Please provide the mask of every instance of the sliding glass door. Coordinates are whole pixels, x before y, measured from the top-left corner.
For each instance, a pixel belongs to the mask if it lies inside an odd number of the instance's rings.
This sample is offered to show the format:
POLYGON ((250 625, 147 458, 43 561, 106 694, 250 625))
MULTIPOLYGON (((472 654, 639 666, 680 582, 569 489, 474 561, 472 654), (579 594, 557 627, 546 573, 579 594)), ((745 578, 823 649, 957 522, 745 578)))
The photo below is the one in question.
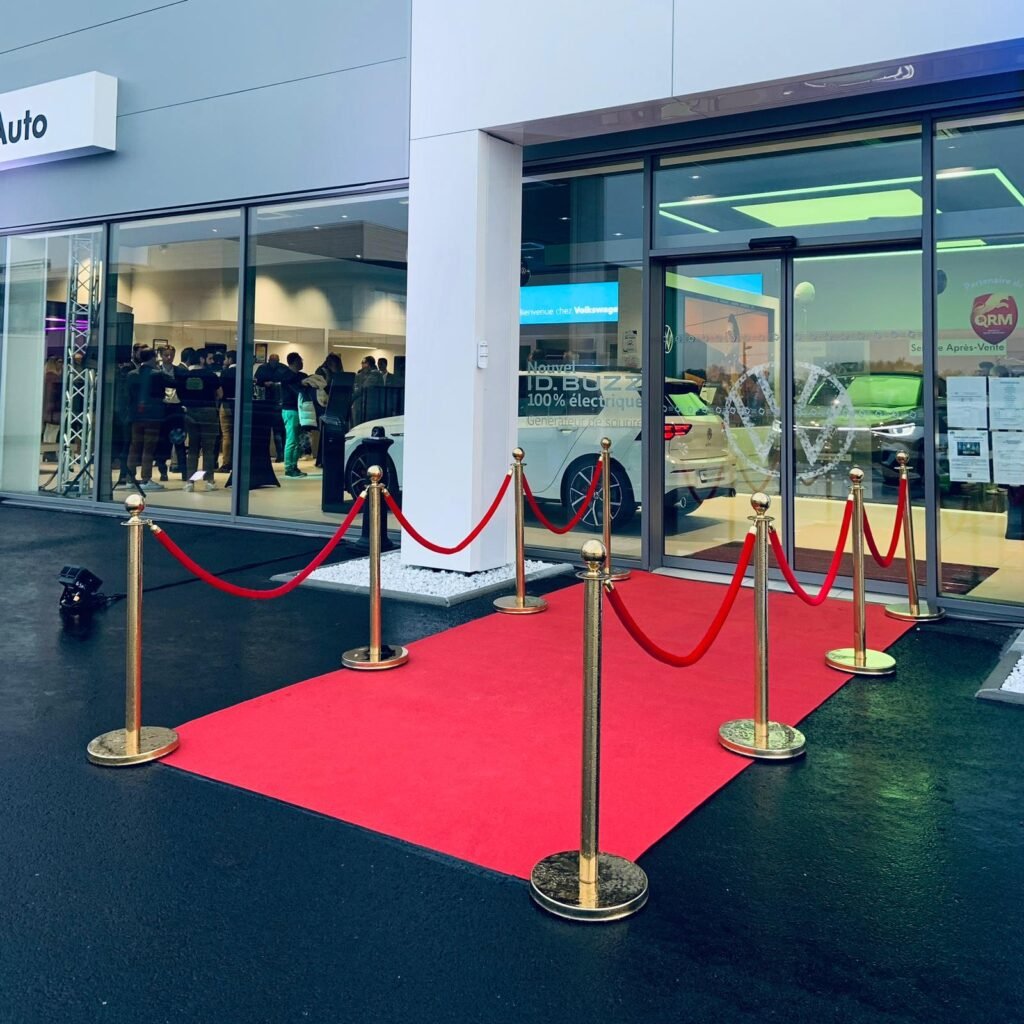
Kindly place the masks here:
MULTIPOLYGON (((921 252, 911 251, 666 263, 662 267, 664 370, 662 385, 663 436, 657 441, 663 466, 663 532, 659 546, 667 564, 733 564, 749 526, 750 496, 759 490, 772 497, 772 515, 795 568, 810 574, 825 573, 834 551, 854 465, 863 470, 866 508, 880 542, 891 534, 899 481, 896 453, 906 451, 911 461, 911 495, 919 500, 916 525, 923 536, 924 394, 922 371, 921 252)), ((896 581, 904 578, 905 564, 898 558, 887 570, 868 563, 869 577, 896 581)))

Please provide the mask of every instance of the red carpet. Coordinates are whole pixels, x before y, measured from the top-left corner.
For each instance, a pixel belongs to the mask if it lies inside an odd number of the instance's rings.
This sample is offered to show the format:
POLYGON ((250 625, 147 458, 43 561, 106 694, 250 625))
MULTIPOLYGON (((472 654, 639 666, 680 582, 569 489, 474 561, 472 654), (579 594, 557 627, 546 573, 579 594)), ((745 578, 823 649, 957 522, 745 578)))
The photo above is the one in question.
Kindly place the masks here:
MULTIPOLYGON (((526 877, 541 856, 578 846, 581 725, 581 589, 575 585, 553 594, 546 614, 522 617, 495 614, 415 643, 408 666, 380 674, 339 670, 182 725, 180 747, 165 763, 325 814, 508 874, 526 877)), ((660 665, 638 649, 606 607, 603 686, 601 848, 634 859, 750 763, 720 748, 715 737, 722 721, 753 715, 752 591, 744 589, 716 644, 697 667, 679 670, 660 665)), ((790 595, 770 595, 772 718, 794 725, 841 686, 847 678, 823 665, 825 649, 852 643, 852 605, 832 600, 810 610, 790 595)), ((689 650, 704 633, 725 587, 634 572, 633 580, 619 585, 630 609, 654 639, 676 651, 689 650)), ((885 618, 880 607, 868 606, 869 644, 884 650, 910 625, 885 618)), ((808 756, 814 758, 815 737, 809 734, 808 756)))

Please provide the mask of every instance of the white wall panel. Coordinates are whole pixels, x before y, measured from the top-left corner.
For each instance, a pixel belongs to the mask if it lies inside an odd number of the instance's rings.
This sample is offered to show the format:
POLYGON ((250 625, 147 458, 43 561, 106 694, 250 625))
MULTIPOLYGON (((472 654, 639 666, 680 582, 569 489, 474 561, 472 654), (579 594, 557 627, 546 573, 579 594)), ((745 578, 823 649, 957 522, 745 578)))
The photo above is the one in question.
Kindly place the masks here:
POLYGON ((673 95, 680 96, 802 76, 1024 37, 1024 2, 1020 0, 986 0, 979 4, 937 4, 932 0, 858 0, 849 3, 818 0, 731 0, 728 4, 709 6, 705 0, 675 0, 673 95))
POLYGON ((672 81, 672 0, 520 0, 515 4, 488 3, 477 0, 413 0, 412 95, 412 139, 670 96, 672 81))
MULTIPOLYGON (((3 5, 0 50, 0 63, 18 49, 30 46, 46 39, 88 31, 101 24, 128 18, 154 9, 185 5, 189 0, 106 0, 98 3, 84 3, 79 0, 47 0, 43 3, 20 2, 9 0, 3 5)), ((78 45, 85 45, 85 40, 80 40, 78 45)))
POLYGON ((118 152, 8 171, 0 175, 0 227, 83 218, 319 188, 403 178, 408 172, 408 84, 405 61, 397 61, 316 78, 118 117, 118 152))
POLYGON ((289 4, 261 3, 251 9, 235 0, 192 0, 185 4, 165 7, 138 17, 115 21, 90 30, 65 35, 0 56, 0 92, 96 69, 119 78, 119 114, 127 114, 176 103, 186 103, 220 95, 408 57, 408 0, 375 0, 365 3, 338 4, 335 0, 301 0, 289 4))

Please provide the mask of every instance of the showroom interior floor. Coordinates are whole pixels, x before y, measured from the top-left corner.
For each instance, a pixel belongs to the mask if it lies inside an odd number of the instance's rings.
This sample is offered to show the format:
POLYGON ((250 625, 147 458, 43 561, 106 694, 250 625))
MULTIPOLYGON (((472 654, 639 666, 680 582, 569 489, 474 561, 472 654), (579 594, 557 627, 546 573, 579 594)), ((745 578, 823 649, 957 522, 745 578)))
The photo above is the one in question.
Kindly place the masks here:
MULTIPOLYGON (((78 628, 61 627, 56 574, 64 564, 82 564, 102 576, 106 593, 123 590, 124 531, 114 518, 0 506, 0 557, 3 567, 0 703, 0 981, 2 1024, 86 1024, 134 1017, 163 1022, 399 1021, 504 1022, 798 1022, 1001 1024, 1020 1017, 1019 939, 1024 923, 1023 735, 1019 709, 973 699, 1011 632, 1006 627, 957 621, 911 631, 893 648, 901 666, 894 681, 852 681, 803 723, 812 749, 801 764, 751 766, 640 859, 651 880, 650 904, 629 921, 592 928, 559 921, 533 906, 523 882, 158 764, 120 771, 90 766, 84 757, 85 742, 122 721, 124 607, 116 604, 78 628)), ((366 609, 361 598, 303 589, 277 603, 236 601, 192 581, 154 546, 147 546, 145 722, 172 725, 336 667, 341 650, 365 641, 366 609)), ((301 567, 318 547, 316 539, 181 525, 174 536, 200 561, 238 583, 261 586, 272 573, 301 567)), ((384 608, 389 635, 411 642, 489 611, 487 598, 448 609, 390 603, 384 608)), ((380 678, 384 687, 402 685, 397 671, 380 678)))

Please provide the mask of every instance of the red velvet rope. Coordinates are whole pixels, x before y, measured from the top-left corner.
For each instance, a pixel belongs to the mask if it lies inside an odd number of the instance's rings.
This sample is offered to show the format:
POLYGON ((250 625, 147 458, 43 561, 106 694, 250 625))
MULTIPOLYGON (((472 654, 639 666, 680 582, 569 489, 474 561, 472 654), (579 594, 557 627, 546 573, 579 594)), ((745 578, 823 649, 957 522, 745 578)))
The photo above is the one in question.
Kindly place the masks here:
POLYGON ((873 558, 880 567, 887 568, 892 564, 900 538, 907 499, 907 478, 901 478, 898 492, 896 516, 891 540, 888 552, 884 557, 880 555, 871 531, 866 509, 863 515, 863 527, 864 535, 873 558))
POLYGON ((626 608, 618 591, 613 587, 608 588, 608 600, 620 621, 632 638, 653 658, 674 667, 689 667, 705 655, 714 642, 735 602, 754 549, 755 537, 753 533, 748 533, 741 551, 734 575, 715 618, 704 637, 692 651, 683 655, 676 655, 658 646, 640 627, 626 608))
POLYGON ((527 479, 524 474, 523 482, 524 494, 534 514, 540 523, 551 532, 560 535, 564 535, 580 524, 595 496, 598 484, 601 476, 603 465, 602 460, 599 456, 596 466, 588 491, 581 505, 572 519, 566 524, 560 527, 553 524, 542 512, 533 494, 527 479))
POLYGON ((426 539, 407 520, 401 509, 390 494, 386 492, 384 496, 388 507, 405 532, 420 545, 438 554, 449 555, 460 552, 477 538, 490 521, 497 510, 509 487, 512 477, 510 470, 500 487, 496 496, 484 516, 468 536, 456 545, 449 547, 438 545, 426 539))
POLYGON ((349 513, 330 539, 309 565, 290 580, 273 589, 263 590, 240 587, 220 579, 201 567, 182 550, 159 526, 153 530, 158 542, 187 569, 203 581, 216 589, 236 596, 259 600, 272 599, 286 595, 295 589, 324 562, 341 540, 362 508, 365 500, 362 496, 356 499, 349 513))
POLYGON ((786 558, 781 541, 774 530, 770 530, 770 539, 776 561, 786 581, 794 593, 803 601, 811 606, 820 606, 828 596, 837 577, 847 541, 853 514, 853 500, 847 499, 838 542, 826 577, 817 595, 812 597, 798 582, 786 558))

